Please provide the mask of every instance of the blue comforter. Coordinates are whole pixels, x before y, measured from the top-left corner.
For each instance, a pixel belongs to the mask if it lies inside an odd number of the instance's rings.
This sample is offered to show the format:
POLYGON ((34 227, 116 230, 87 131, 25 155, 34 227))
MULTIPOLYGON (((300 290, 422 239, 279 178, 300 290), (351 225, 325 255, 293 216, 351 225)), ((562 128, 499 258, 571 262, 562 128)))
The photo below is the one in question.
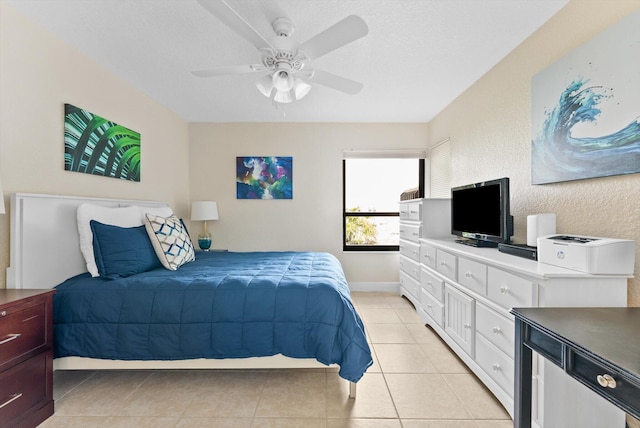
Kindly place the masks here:
POLYGON ((315 358, 323 364, 339 364, 341 377, 356 383, 373 362, 362 323, 351 302, 348 286, 339 261, 328 253, 293 252, 236 253, 230 252, 198 252, 196 260, 183 266, 176 272, 161 268, 115 280, 92 278, 87 274, 78 275, 57 286, 54 298, 54 357, 76 356, 107 359, 132 360, 168 360, 202 358, 240 358, 280 354, 297 358, 315 358))

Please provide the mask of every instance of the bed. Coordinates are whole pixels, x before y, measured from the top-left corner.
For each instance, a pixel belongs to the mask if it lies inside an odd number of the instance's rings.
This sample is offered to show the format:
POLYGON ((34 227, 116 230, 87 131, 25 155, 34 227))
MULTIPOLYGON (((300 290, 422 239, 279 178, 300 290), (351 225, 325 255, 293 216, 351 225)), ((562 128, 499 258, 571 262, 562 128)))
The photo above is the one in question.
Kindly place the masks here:
POLYGON ((339 262, 331 254, 307 252, 195 252, 195 260, 185 263, 175 271, 161 266, 121 277, 106 275, 94 277, 89 273, 80 249, 76 213, 83 204, 111 207, 141 207, 145 210, 166 209, 169 204, 158 202, 73 197, 51 195, 13 194, 11 200, 11 252, 7 278, 7 288, 57 288, 54 298, 54 369, 284 368, 302 368, 339 366, 339 375, 350 382, 350 396, 355 397, 355 384, 372 363, 363 325, 351 302, 348 286, 339 262))

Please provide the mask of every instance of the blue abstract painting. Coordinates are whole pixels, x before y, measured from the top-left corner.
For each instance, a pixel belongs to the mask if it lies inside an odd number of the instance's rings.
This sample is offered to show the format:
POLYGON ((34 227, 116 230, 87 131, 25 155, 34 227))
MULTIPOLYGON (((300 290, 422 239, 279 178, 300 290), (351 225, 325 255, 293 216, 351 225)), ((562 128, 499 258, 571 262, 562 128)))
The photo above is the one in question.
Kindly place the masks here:
POLYGON ((640 11, 637 11, 575 50, 532 78, 532 184, 542 184, 640 172, 640 30, 640 11))
POLYGON ((236 157, 236 164, 237 175, 236 177, 237 199, 293 199, 292 182, 292 157, 253 157, 236 157))

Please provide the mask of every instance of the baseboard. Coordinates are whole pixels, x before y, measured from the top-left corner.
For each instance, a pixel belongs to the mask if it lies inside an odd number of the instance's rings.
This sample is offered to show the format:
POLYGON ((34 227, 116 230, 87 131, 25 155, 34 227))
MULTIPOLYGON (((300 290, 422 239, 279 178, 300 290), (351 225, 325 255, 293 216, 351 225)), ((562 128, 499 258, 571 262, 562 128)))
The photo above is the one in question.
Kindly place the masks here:
POLYGON ((400 283, 386 282, 350 282, 349 287, 352 292, 380 292, 399 293, 400 287, 400 283))

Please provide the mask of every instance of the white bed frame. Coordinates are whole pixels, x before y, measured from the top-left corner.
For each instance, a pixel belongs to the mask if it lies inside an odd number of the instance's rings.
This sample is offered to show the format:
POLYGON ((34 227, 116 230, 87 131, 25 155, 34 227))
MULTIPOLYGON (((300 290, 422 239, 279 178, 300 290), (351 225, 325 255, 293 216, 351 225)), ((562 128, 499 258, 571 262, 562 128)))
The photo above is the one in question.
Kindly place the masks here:
MULTIPOLYGON (((10 265, 7 269, 7 288, 20 289, 50 289, 68 278, 87 271, 84 259, 80 251, 76 215, 77 207, 83 203, 88 203, 110 207, 120 207, 133 205, 155 207, 169 207, 167 202, 110 199, 22 193, 13 193, 11 197, 10 256, 10 265)), ((277 355, 268 357, 258 357, 238 359, 207 359, 135 361, 110 360, 76 357, 58 358, 54 360, 54 370, 159 369, 286 369, 324 368, 328 367, 313 359, 299 359, 277 355)), ((349 381, 349 397, 356 398, 356 384, 349 381)))

